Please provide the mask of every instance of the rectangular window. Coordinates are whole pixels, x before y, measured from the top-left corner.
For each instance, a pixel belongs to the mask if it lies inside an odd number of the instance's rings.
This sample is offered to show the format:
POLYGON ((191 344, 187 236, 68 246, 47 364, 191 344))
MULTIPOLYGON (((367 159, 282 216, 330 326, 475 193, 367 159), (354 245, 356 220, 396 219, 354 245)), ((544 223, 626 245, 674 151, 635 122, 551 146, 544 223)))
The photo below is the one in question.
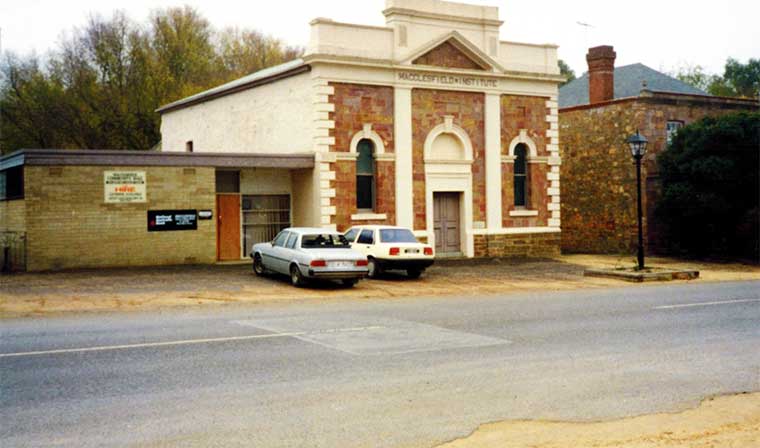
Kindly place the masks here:
POLYGON ((667 122, 666 133, 667 131, 667 143, 670 144, 673 138, 680 128, 681 129, 684 125, 683 121, 672 120, 667 122))
POLYGON ((19 165, 0 172, 0 200, 22 199, 24 196, 24 179, 23 166, 19 165))
POLYGON ((249 254, 253 245, 260 242, 271 241, 280 231, 291 226, 290 197, 289 195, 242 195, 243 229, 244 254, 249 254))
POLYGON ((522 143, 516 147, 514 152, 515 156, 514 169, 514 205, 517 207, 527 207, 527 176, 528 172, 527 159, 527 148, 522 143))
POLYGON ((193 152, 193 141, 187 141, 186 144, 186 152, 191 153, 193 152))

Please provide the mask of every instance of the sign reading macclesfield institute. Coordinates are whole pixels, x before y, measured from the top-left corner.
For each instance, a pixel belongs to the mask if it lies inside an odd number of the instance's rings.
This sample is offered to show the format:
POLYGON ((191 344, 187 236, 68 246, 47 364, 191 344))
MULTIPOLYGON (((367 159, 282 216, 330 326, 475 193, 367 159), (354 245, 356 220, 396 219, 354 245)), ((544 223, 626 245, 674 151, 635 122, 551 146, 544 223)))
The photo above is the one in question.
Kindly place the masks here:
POLYGON ((104 171, 104 199, 105 203, 142 203, 146 202, 146 178, 145 171, 104 171))

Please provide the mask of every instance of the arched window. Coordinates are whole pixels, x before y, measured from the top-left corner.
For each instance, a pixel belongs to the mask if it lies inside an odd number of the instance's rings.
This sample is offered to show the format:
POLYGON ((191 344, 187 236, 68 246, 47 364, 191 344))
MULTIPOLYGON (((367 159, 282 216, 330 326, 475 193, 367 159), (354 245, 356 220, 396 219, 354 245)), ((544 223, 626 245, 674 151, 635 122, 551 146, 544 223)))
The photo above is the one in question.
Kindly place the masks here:
POLYGON ((356 172, 356 202, 358 210, 373 210, 375 202, 375 175, 374 146, 371 140, 367 139, 363 139, 358 142, 356 149, 357 153, 356 172))
POLYGON ((526 145, 521 143, 516 146, 514 150, 514 154, 515 158, 514 163, 514 205, 520 207, 526 207, 528 202, 528 180, 527 159, 528 149, 526 145))

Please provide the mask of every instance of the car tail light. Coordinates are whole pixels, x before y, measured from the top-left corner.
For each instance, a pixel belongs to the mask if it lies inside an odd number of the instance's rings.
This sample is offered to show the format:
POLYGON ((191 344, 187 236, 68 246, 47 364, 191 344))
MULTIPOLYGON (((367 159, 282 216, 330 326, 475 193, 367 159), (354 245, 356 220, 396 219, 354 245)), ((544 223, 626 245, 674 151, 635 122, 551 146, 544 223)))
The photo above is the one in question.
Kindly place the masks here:
POLYGON ((432 256, 434 254, 433 251, 432 247, 425 247, 424 250, 424 255, 428 256, 432 256))
POLYGON ((391 247, 389 251, 389 255, 393 256, 395 255, 399 255, 400 251, 400 248, 396 247, 391 247))
POLYGON ((310 262, 310 266, 313 267, 326 267, 327 265, 326 261, 324 260, 313 260, 310 262))
POLYGON ((360 267, 364 267, 368 266, 368 260, 364 259, 366 260, 357 260, 355 264, 355 265, 360 267))

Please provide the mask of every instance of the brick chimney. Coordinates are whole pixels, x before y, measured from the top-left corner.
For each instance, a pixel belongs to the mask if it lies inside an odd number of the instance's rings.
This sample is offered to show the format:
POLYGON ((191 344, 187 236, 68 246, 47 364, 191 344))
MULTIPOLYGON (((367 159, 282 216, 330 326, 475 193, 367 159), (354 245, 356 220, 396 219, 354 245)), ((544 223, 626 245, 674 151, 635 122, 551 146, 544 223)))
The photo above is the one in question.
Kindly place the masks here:
POLYGON ((606 101, 614 99, 614 65, 616 54, 612 46, 598 46, 589 49, 586 57, 588 65, 589 81, 589 100, 590 104, 606 101))

